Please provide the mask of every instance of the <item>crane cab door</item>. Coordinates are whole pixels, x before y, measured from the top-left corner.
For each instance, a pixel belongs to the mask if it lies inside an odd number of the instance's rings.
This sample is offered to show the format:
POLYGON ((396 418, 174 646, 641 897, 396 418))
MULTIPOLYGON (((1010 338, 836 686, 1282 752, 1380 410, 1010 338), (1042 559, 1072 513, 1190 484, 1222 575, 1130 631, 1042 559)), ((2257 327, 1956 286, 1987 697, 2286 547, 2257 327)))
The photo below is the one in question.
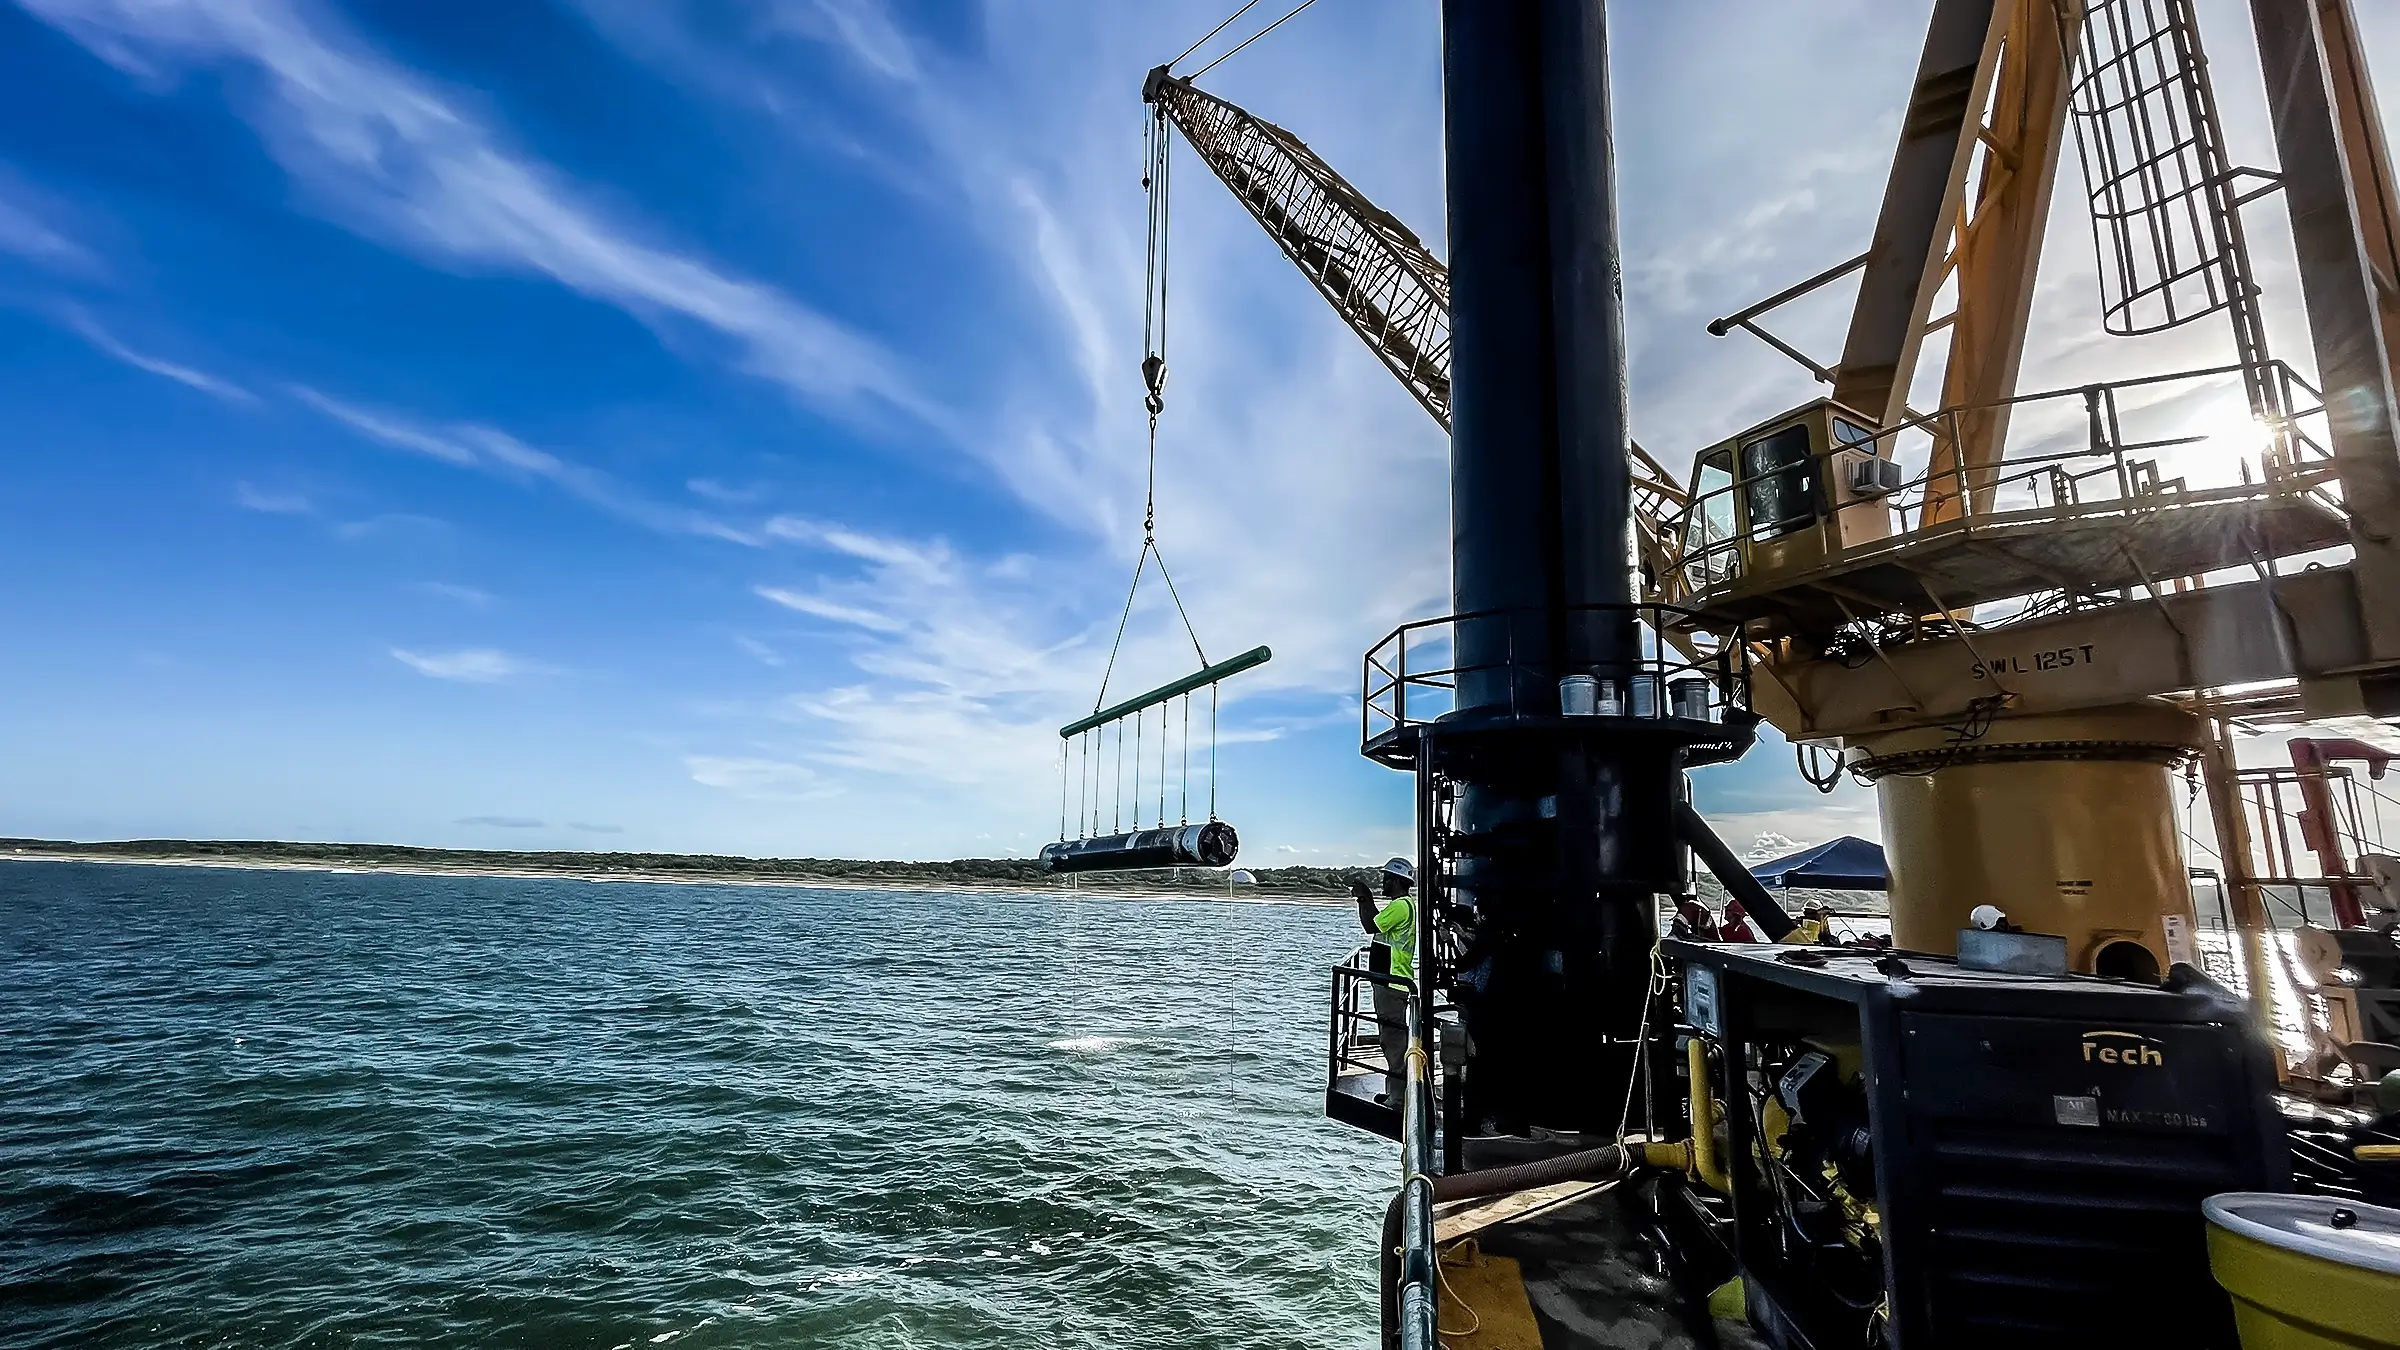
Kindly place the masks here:
POLYGON ((1743 534, 1735 493, 1734 447, 1726 444, 1701 453, 1695 460, 1682 552, 1685 588, 1691 592, 1703 592, 1731 583, 1743 573, 1743 534))
POLYGON ((1695 459, 1682 543, 1684 592, 1696 598, 1747 578, 1753 586, 1778 574, 1814 566, 1840 550, 1889 537, 1891 514, 1880 490, 1851 483, 1850 463, 1889 454, 1867 420, 1822 399, 1702 452, 1695 459))

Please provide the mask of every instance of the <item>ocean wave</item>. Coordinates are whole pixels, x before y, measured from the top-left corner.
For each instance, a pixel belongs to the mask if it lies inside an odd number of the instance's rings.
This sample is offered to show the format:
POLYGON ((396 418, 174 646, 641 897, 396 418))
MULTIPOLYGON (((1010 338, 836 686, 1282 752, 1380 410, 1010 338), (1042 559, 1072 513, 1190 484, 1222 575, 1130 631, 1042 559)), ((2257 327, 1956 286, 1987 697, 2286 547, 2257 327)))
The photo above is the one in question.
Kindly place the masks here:
POLYGON ((703 887, 30 863, 10 869, 9 924, 0 926, 0 1177, 0 1294, 10 1347, 278 1344, 914 1348, 1370 1345, 1376 1218, 1388 1186, 1389 1147, 1323 1120, 1319 1082, 1326 965, 1356 942, 1346 911, 1163 903, 1140 910, 969 891, 942 898, 942 941, 924 935, 925 895, 759 889, 728 906, 703 887), (1178 976, 1198 951, 1214 952, 1207 982, 1178 976))

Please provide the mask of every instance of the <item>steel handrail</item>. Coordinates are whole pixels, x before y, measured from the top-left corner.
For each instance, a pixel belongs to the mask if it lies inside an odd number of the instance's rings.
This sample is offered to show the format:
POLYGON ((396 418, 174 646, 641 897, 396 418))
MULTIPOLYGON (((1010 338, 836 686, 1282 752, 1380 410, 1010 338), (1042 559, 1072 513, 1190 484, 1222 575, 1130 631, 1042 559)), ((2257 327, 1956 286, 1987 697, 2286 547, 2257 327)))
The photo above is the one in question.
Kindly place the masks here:
MULTIPOLYGON (((1628 617, 1647 630, 1633 656, 1561 673, 1618 673, 1653 692, 1648 718, 1672 717, 1671 690, 1686 679, 1704 680, 1728 707, 1746 707, 1750 653, 1742 644, 1728 643, 1685 657, 1655 635, 1678 619, 1698 620, 1698 613, 1678 606, 1647 602, 1622 604, 1602 603, 1554 607, 1496 607, 1411 621, 1395 628, 1366 652, 1362 660, 1361 745, 1369 745, 1381 734, 1434 720, 1408 715, 1409 689, 1456 690, 1459 676, 1529 668, 1515 657, 1516 626, 1506 628, 1506 650, 1500 660, 1450 663, 1412 671, 1409 659, 1412 637, 1431 629, 1447 629, 1455 651, 1459 625, 1487 620, 1589 614, 1628 617)), ((1522 716, 1517 685, 1511 680, 1508 716, 1522 716)))
MULTIPOLYGON (((2028 510, 2102 509, 2103 503, 2061 502, 2042 507, 2038 486, 2047 468, 2081 460, 2106 461, 2083 478, 2114 472, 2121 492, 2105 502, 2107 509, 2157 509, 2175 504, 2170 493, 2134 493, 2127 455, 2205 441, 2205 436, 2135 441, 2124 440, 2118 395, 2128 390, 2258 372, 2285 385, 2285 406, 2292 407, 2291 386, 2307 392, 2316 406, 2292 409, 2265 431, 2274 439, 2260 458, 2267 482, 2243 487, 2252 494, 2291 489, 2290 480, 2333 465, 2333 454, 2301 424, 2327 415, 2322 395, 2280 360, 2252 365, 2236 363, 2021 394, 1994 401, 1939 410, 1876 431, 1869 439, 1810 453, 1805 465, 1823 473, 1840 456, 1864 448, 1891 449, 1906 433, 1921 432, 1935 444, 1957 444, 1961 416, 2077 397, 2085 402, 2089 426, 2083 446, 2010 455, 1989 466, 1929 466, 1882 498, 1904 514, 1935 496, 1971 501, 1978 494, 1995 503, 2004 488, 2025 484, 2034 488, 2031 505, 1966 512, 1941 524, 1997 518, 2028 510)), ((1740 555, 1756 538, 1756 525, 1693 549, 1691 530, 1712 503, 1731 499, 1769 475, 1737 475, 1726 485, 1692 495, 1670 526, 1682 549, 1673 570, 1687 594, 1703 591, 1740 575, 1740 555), (1736 561, 1730 569, 1720 562, 1729 555, 1736 561)), ((1803 466, 1794 464, 1771 472, 1786 475, 1803 466)), ((2321 491, 2313 482, 2302 490, 2321 491)))
POLYGON ((1356 1027, 1363 1025, 1384 1026, 1385 1020, 1371 1011, 1360 1011, 1353 1002, 1358 985, 1382 986, 1413 994, 1416 985, 1413 979, 1373 970, 1368 963, 1374 944, 1366 944, 1352 951, 1343 961, 1334 965, 1326 1063, 1328 1088, 1339 1082, 1345 1068, 1363 1073, 1379 1072, 1377 1067, 1349 1052, 1349 1041, 1356 1027))

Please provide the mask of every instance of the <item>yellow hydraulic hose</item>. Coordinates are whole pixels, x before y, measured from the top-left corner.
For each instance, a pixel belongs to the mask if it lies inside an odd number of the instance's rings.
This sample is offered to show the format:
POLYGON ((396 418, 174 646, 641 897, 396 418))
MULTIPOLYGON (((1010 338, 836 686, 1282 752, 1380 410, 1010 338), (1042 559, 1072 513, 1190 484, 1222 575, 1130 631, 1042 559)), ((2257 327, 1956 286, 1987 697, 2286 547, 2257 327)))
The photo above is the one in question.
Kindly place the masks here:
POLYGON ((1645 1165, 1683 1172, 1719 1194, 1730 1194, 1730 1176, 1717 1154, 1715 1138, 1716 1104, 1708 1084, 1706 1044, 1695 1035, 1687 1043, 1687 1061, 1690 1083, 1691 1138, 1677 1142, 1652 1142, 1642 1145, 1645 1165))
POLYGON ((1704 1041, 1696 1035, 1689 1039, 1687 1050, 1692 1118, 1693 1170, 1704 1184, 1721 1193, 1730 1193, 1730 1177, 1717 1155, 1715 1138, 1716 1107, 1707 1074, 1707 1053, 1704 1041))

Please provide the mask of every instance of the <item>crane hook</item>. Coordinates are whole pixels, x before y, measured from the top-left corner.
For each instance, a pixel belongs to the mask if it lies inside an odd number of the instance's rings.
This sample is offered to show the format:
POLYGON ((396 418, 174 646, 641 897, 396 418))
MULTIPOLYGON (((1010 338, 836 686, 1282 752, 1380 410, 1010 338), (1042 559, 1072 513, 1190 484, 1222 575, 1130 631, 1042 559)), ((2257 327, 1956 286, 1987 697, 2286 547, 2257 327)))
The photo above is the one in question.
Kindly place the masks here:
POLYGON ((1148 412, 1155 418, 1163 409, 1163 389, 1168 375, 1164 358, 1155 352, 1146 356, 1142 363, 1141 369, 1147 392, 1144 402, 1148 412))

